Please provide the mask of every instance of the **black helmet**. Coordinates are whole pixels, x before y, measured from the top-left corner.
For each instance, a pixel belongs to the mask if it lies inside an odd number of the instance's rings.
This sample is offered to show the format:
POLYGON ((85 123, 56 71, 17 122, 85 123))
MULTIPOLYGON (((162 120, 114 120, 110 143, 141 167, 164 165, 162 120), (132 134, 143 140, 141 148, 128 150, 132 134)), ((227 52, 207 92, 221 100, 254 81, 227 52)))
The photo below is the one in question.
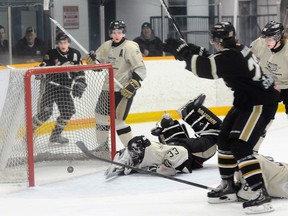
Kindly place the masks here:
POLYGON ((145 152, 145 148, 151 145, 151 143, 146 137, 142 135, 143 136, 136 136, 134 137, 128 142, 127 146, 129 154, 131 157, 134 164, 135 165, 141 163, 144 157, 145 152))
POLYGON ((64 40, 68 40, 68 42, 70 42, 70 38, 64 33, 63 32, 59 32, 56 36, 56 45, 59 41, 64 40))
POLYGON ((109 31, 111 35, 112 31, 112 30, 119 29, 123 29, 123 33, 126 33, 126 26, 124 21, 122 20, 115 20, 117 21, 112 21, 109 26, 109 31))
POLYGON ((284 26, 280 23, 273 21, 269 21, 262 30, 261 34, 262 33, 261 37, 264 38, 269 37, 273 37, 274 40, 277 41, 281 40, 284 34, 284 26))
POLYGON ((219 22, 221 23, 217 23, 212 27, 211 32, 211 42, 214 43, 216 38, 221 42, 223 47, 226 47, 235 45, 236 41, 236 34, 234 26, 230 23, 232 22, 219 22))

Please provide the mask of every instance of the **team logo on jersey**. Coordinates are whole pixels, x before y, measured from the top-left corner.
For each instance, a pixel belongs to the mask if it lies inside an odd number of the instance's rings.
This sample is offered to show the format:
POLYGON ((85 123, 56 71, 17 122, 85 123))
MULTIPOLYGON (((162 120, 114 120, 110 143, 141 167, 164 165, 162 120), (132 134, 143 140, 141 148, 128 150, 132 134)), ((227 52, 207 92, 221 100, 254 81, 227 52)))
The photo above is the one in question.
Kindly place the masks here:
POLYGON ((278 67, 278 65, 274 63, 272 63, 268 61, 267 63, 267 67, 266 68, 270 73, 275 74, 277 75, 278 67))
POLYGON ((77 54, 75 52, 73 56, 73 61, 77 61, 77 54))
POLYGON ((55 59, 54 62, 55 66, 57 66, 61 65, 61 61, 60 63, 59 59, 55 59))
POLYGON ((49 60, 50 58, 48 54, 45 54, 43 58, 45 60, 49 60))

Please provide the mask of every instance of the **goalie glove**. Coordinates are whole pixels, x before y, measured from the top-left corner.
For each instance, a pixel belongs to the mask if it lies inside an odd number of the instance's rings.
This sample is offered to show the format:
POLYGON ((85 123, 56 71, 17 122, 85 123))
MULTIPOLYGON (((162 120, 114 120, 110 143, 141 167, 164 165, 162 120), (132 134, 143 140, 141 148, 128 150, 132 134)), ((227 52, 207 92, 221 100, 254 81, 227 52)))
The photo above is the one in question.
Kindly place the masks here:
POLYGON ((151 166, 147 167, 147 171, 153 172, 157 172, 157 170, 160 166, 161 165, 154 164, 151 166))
POLYGON ((86 63, 89 64, 96 64, 96 54, 92 49, 86 56, 86 63))
POLYGON ((75 82, 72 89, 72 94, 74 98, 76 97, 81 98, 87 86, 87 84, 83 82, 75 82))
POLYGON ((181 61, 185 60, 186 61, 190 60, 192 56, 192 53, 190 48, 186 42, 182 39, 177 39, 169 38, 162 44, 164 52, 168 52, 175 56, 175 58, 181 61))
MULTIPOLYGON (((110 178, 114 176, 121 175, 128 175, 133 173, 133 170, 129 168, 114 164, 111 164, 107 170, 105 172, 106 179, 110 178)), ((128 165, 132 167, 133 166, 134 166, 132 159, 129 154, 127 149, 125 148, 116 152, 116 153, 113 160, 115 162, 119 162, 117 163, 128 165)))
POLYGON ((140 88, 141 86, 140 82, 134 79, 130 79, 123 87, 121 90, 121 94, 122 96, 128 98, 126 99, 130 99, 136 92, 136 90, 140 88))

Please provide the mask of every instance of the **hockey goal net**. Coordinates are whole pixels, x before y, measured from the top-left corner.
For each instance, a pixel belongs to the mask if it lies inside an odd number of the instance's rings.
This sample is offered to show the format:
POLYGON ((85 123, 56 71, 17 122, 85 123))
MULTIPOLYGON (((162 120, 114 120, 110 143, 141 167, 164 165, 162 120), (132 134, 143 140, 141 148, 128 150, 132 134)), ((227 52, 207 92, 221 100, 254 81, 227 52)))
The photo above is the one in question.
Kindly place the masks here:
MULTIPOLYGON (((83 141, 91 151, 98 148, 97 136, 95 132, 97 119, 95 116, 95 108, 97 103, 98 110, 101 109, 101 113, 108 118, 108 127, 110 127, 110 132, 108 138, 108 149, 103 149, 96 152, 97 156, 102 157, 107 159, 111 159, 115 153, 115 123, 114 84, 113 67, 109 64, 102 64, 98 65, 85 65, 18 69, 11 69, 6 97, 0 120, 0 182, 10 183, 13 182, 28 182, 30 187, 35 185, 35 175, 37 171, 36 166, 43 167, 53 164, 54 168, 58 164, 71 164, 83 161, 90 161, 79 149, 75 144, 78 141, 83 141), (54 102, 52 114, 48 120, 44 122, 41 126, 33 130, 32 118, 39 112, 39 103, 48 81, 42 75, 68 73, 76 73, 84 70, 87 86, 81 98, 75 97, 73 100, 75 108, 75 112, 61 134, 70 141, 64 144, 58 143, 51 143, 49 138, 60 114, 58 107, 54 102), (100 94, 103 89, 103 85, 108 86, 107 94, 99 100, 100 94)), ((62 95, 57 90, 65 87, 58 85, 55 91, 51 94, 62 95)), ((64 105, 65 103, 65 97, 59 98, 64 105)), ((52 82, 51 85, 57 85, 57 83, 52 82)), ((72 83, 70 91, 71 96, 72 83)))

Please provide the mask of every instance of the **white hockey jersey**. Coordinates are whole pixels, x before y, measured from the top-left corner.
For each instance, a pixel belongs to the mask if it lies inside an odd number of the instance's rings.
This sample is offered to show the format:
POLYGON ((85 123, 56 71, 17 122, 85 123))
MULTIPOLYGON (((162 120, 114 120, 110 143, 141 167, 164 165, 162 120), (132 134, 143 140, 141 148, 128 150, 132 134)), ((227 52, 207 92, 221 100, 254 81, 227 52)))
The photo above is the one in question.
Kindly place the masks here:
POLYGON ((184 162, 188 160, 188 153, 187 149, 182 146, 170 145, 169 145, 158 143, 151 141, 151 145, 145 148, 145 152, 144 157, 142 161, 139 166, 139 168, 143 168, 144 169, 153 165, 160 165, 165 164, 163 165, 169 166, 175 169, 176 168, 183 164, 184 162))
MULTIPOLYGON (((106 64, 111 63, 113 67, 114 71, 114 78, 118 81, 123 85, 132 77, 133 72, 137 73, 140 78, 144 80, 146 76, 146 68, 144 64, 142 55, 139 48, 138 44, 132 41, 126 39, 123 43, 118 46, 112 46, 112 40, 109 40, 103 43, 96 51, 96 57, 98 61, 102 64, 106 64)), ((106 80, 102 90, 108 90, 108 81, 106 80)), ((120 91, 120 87, 117 85, 115 85, 115 91, 120 91)))
POLYGON ((274 78, 276 84, 277 86, 278 84, 281 89, 288 89, 288 69, 287 71, 288 65, 288 43, 285 43, 284 47, 278 52, 277 53, 273 53, 270 49, 266 47, 264 40, 265 39, 259 38, 257 39, 251 43, 251 49, 255 56, 258 58, 260 66, 265 74, 270 75, 274 78))
POLYGON ((268 160, 267 158, 261 155, 256 155, 261 167, 264 180, 268 193, 270 196, 275 197, 288 198, 288 164, 284 163, 280 163, 268 160))

